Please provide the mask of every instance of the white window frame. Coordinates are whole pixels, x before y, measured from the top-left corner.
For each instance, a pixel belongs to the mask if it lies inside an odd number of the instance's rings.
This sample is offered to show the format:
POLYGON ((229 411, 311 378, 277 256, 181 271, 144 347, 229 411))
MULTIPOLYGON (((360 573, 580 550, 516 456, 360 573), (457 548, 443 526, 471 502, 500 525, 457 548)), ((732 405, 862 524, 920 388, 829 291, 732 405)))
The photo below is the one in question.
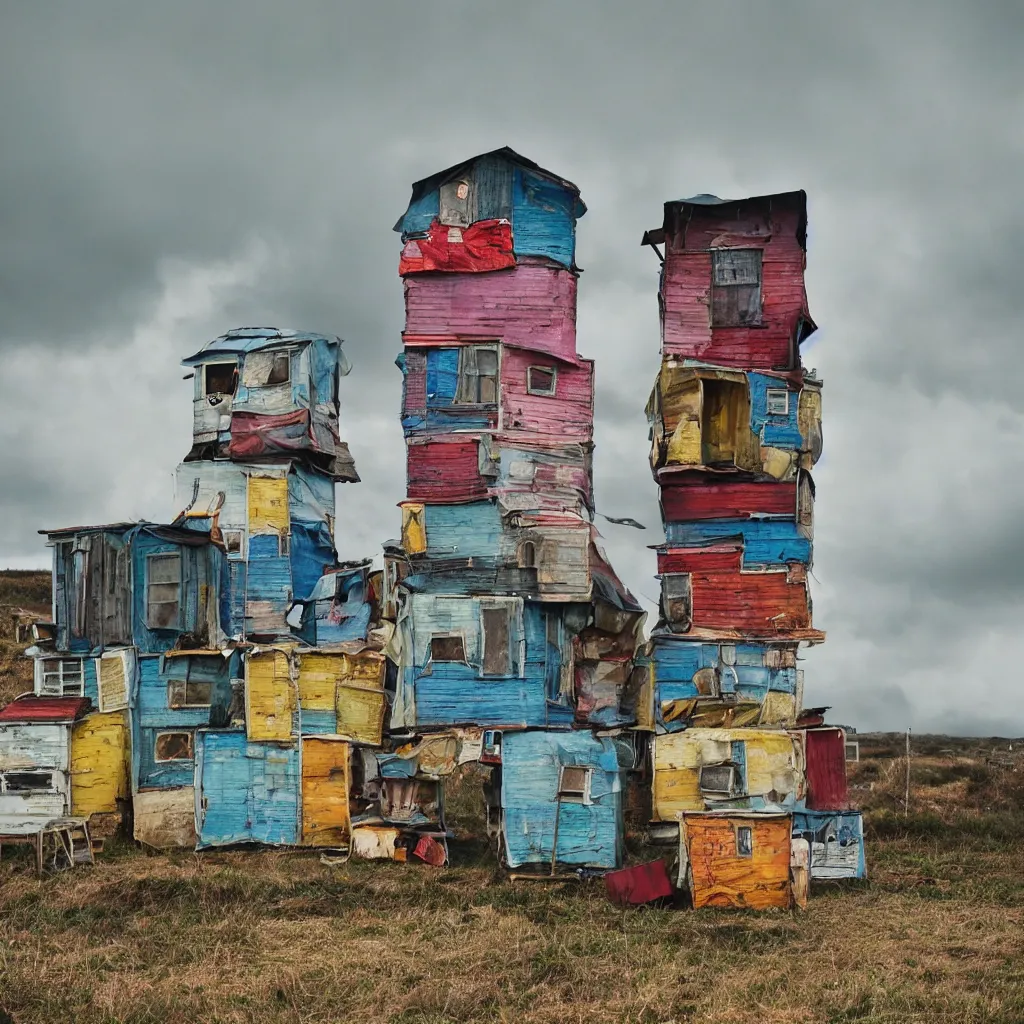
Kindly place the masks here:
POLYGON ((46 767, 29 767, 10 769, 0 773, 0 793, 5 794, 9 793, 42 794, 52 795, 62 792, 61 786, 57 780, 62 773, 46 767), (50 780, 47 788, 17 789, 13 790, 8 787, 7 775, 49 775, 50 780))
POLYGON ((146 560, 145 603, 145 620, 147 629, 171 630, 176 631, 180 628, 183 601, 181 573, 182 569, 182 556, 180 551, 168 552, 153 552, 148 555, 146 560), (150 589, 155 586, 169 586, 174 585, 169 581, 153 582, 152 577, 152 568, 154 560, 173 558, 177 559, 178 566, 177 596, 175 602, 163 601, 151 602, 150 589), (160 605, 176 604, 177 614, 173 625, 165 626, 151 624, 151 607, 153 603, 160 605))
MULTIPOLYGON (((208 382, 207 378, 209 368, 213 366, 230 366, 234 367, 234 373, 237 374, 238 368, 237 360, 224 359, 222 360, 215 360, 202 364, 201 385, 201 398, 220 395, 230 395, 235 392, 223 392, 217 391, 211 393, 208 389, 208 382)), ((235 390, 237 391, 237 380, 236 378, 235 390)))
POLYGON ((222 531, 224 539, 225 551, 228 558, 232 560, 244 560, 246 556, 246 530, 237 528, 226 528, 222 531), (238 535, 239 543, 238 551, 232 551, 229 549, 227 539, 229 535, 238 535))
POLYGON ((789 416, 789 401, 790 393, 788 389, 782 388, 766 388, 766 413, 770 416, 789 416), (773 408, 773 402, 778 406, 773 408))
POLYGON ((547 397, 555 397, 557 388, 557 368, 540 365, 532 365, 527 367, 527 392, 531 395, 547 397), (550 373, 551 377, 551 383, 549 388, 544 388, 533 385, 531 378, 534 370, 538 370, 544 373, 550 373))
POLYGON ((85 658, 65 657, 58 656, 51 658, 37 658, 35 666, 35 692, 37 696, 83 696, 85 683, 85 658), (78 671, 78 684, 77 689, 68 689, 68 685, 65 681, 67 663, 75 663, 79 666, 78 671), (46 680, 48 676, 57 676, 60 692, 56 692, 46 687, 46 680), (57 663, 56 671, 46 669, 46 663, 57 663))
POLYGON ((584 805, 589 805, 593 802, 591 796, 594 767, 583 765, 561 765, 559 771, 558 785, 556 793, 557 800, 562 803, 578 803, 584 805), (582 793, 576 790, 565 791, 564 786, 564 778, 566 769, 584 771, 584 784, 582 793))

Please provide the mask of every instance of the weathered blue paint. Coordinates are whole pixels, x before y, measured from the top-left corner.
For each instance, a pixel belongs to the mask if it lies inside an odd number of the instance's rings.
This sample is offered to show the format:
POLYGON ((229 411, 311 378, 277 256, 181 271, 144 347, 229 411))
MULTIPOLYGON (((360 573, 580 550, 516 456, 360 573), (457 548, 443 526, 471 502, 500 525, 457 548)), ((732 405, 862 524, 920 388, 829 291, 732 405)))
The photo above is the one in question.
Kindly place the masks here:
POLYGON ((422 196, 413 200, 397 226, 404 236, 426 233, 435 219, 439 216, 439 189, 435 188, 422 196))
POLYGON ((769 519, 720 519, 665 523, 666 547, 701 547, 718 540, 730 537, 743 537, 742 567, 780 566, 790 562, 810 564, 812 548, 811 541, 802 535, 796 521, 769 519))
MULTIPOLYGON (((130 536, 132 567, 132 628, 134 643, 140 653, 159 653, 171 649, 183 633, 205 638, 206 644, 216 646, 220 636, 207 636, 207 618, 204 601, 212 602, 216 618, 220 608, 219 594, 223 556, 221 550, 199 535, 157 526, 144 526, 136 529, 130 536), (169 628, 150 628, 147 624, 147 587, 150 555, 178 553, 181 559, 181 579, 179 589, 179 613, 176 626, 169 628)), ((223 624, 218 622, 218 631, 223 630, 223 624)))
POLYGON ((335 711, 329 710, 318 710, 302 709, 300 727, 302 735, 332 735, 337 733, 337 716, 335 711))
POLYGON ((503 832, 508 866, 515 868, 527 863, 550 864, 557 830, 556 860, 559 864, 611 869, 619 866, 623 841, 622 796, 621 774, 623 753, 610 738, 598 738, 588 731, 557 732, 505 732, 502 744, 502 786, 503 832), (588 802, 558 801, 561 767, 578 766, 590 769, 588 802))
POLYGON ((484 501, 453 505, 426 505, 424 516, 428 558, 459 558, 496 557, 500 554, 502 531, 502 519, 500 510, 496 501, 484 501))
POLYGON ((221 618, 229 635, 233 637, 242 637, 245 632, 245 596, 247 588, 247 563, 240 559, 230 559, 228 563, 228 588, 220 594, 220 608, 221 618))
POLYGON ((298 746, 286 747, 269 743, 249 743, 243 731, 201 731, 197 733, 197 777, 200 787, 196 802, 201 814, 198 831, 200 848, 246 842, 280 845, 295 845, 298 838, 300 772, 298 746))
POLYGON ((310 596, 326 568, 335 564, 336 553, 328 525, 324 521, 308 522, 292 521, 291 526, 291 549, 290 554, 292 585, 295 599, 304 600, 310 596))
POLYGON ((751 429, 759 435, 763 444, 784 449, 801 449, 802 439, 798 423, 798 407, 799 391, 790 390, 785 380, 756 373, 748 373, 751 404, 751 429), (788 414, 784 415, 769 414, 767 408, 767 392, 768 388, 789 390, 788 414))
POLYGON ((99 704, 97 672, 96 663, 93 658, 86 658, 83 662, 83 696, 92 700, 93 706, 98 708, 99 704))
MULTIPOLYGON (((735 665, 731 666, 721 663, 719 645, 695 643, 658 634, 653 639, 653 657, 655 668, 656 696, 655 706, 660 718, 661 702, 698 697, 699 693, 692 679, 699 669, 717 669, 721 694, 735 694, 739 699, 763 701, 769 691, 796 693, 798 671, 794 668, 766 668, 765 657, 770 648, 753 645, 737 645, 735 665)), ((670 732, 685 728, 685 722, 663 723, 670 732)))
MULTIPOLYGON (((269 534, 249 537, 246 602, 266 602, 272 610, 280 616, 282 623, 293 598, 292 588, 291 562, 289 556, 280 554, 278 536, 269 534)), ((251 616, 247 620, 246 633, 256 632, 251 616)))
POLYGON ((564 185, 521 168, 516 168, 514 174, 513 197, 513 250, 516 256, 537 256, 546 257, 567 267, 572 267, 574 259, 577 194, 564 185))
POLYGON ((317 581, 308 598, 300 602, 303 606, 297 632, 301 638, 312 645, 336 643, 366 638, 372 610, 368 597, 368 578, 369 562, 324 575, 317 581))
POLYGON ((493 427, 493 417, 484 409, 463 406, 455 408, 454 403, 458 382, 459 348, 430 348, 426 354, 426 418, 414 413, 403 417, 403 425, 407 434, 425 431, 447 430, 483 430, 493 427))
POLYGON ((858 812, 840 812, 799 810, 793 814, 793 836, 808 839, 811 846, 811 858, 810 873, 812 879, 866 878, 866 871, 862 814, 858 812))
POLYGON ((544 606, 527 601, 522 606, 522 626, 514 613, 511 620, 510 643, 512 674, 502 677, 482 675, 481 599, 415 594, 409 597, 408 614, 401 624, 410 659, 399 679, 398 714, 392 718, 408 726, 475 724, 491 726, 510 725, 567 728, 572 724, 573 710, 558 692, 557 675, 550 670, 544 606), (430 661, 430 637, 454 633, 463 636, 467 663, 430 661))

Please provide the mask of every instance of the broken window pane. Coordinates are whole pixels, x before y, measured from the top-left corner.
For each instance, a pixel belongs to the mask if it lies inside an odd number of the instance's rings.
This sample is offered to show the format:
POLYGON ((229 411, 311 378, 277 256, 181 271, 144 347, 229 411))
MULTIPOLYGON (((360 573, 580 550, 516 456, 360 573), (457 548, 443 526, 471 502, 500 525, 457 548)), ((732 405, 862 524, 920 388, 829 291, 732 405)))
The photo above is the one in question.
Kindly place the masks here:
POLYGON ((260 351, 246 355, 242 373, 242 383, 247 387, 254 388, 284 384, 290 380, 290 353, 286 351, 260 351))
POLYGON ((736 852, 738 857, 752 857, 752 848, 753 844, 752 827, 748 826, 739 826, 736 831, 736 852))
POLYGON ((164 732, 156 736, 154 757, 155 761, 191 760, 193 756, 193 738, 191 732, 181 731, 183 732, 164 732))
POLYGON ((8 792, 41 791, 53 791, 52 772, 10 772, 3 775, 4 789, 8 792))
POLYGON ((431 637, 431 660, 439 662, 466 662, 464 641, 462 635, 440 635, 431 637))
POLYGON ((147 611, 146 618, 147 626, 152 629, 176 628, 179 620, 180 598, 181 559, 179 553, 150 555, 147 560, 147 611))
POLYGON ((508 676, 511 671, 510 644, 511 610, 508 606, 490 607, 481 608, 481 619, 483 630, 483 675, 508 676))
POLYGON ((236 381, 236 363, 208 363, 203 367, 204 379, 204 395, 229 395, 234 394, 236 381))
POLYGON ((213 682, 192 680, 175 679, 168 681, 168 706, 172 708, 193 707, 207 707, 212 704, 213 682))
POLYGON ((529 394, 548 396, 554 396, 556 389, 556 369, 547 367, 531 366, 528 370, 527 390, 529 394))
POLYGON ((226 551, 229 556, 240 556, 242 552, 242 531, 238 530, 226 530, 224 533, 224 540, 226 551))
POLYGON ((663 612, 670 626, 677 627, 677 631, 684 631, 689 628, 692 618, 691 575, 687 573, 668 573, 663 575, 662 584, 663 612))
POLYGON ((43 659, 40 695, 47 696, 81 696, 83 692, 83 660, 78 658, 70 659, 43 659))
POLYGON ((720 249, 712 252, 713 281, 712 326, 740 326, 760 323, 762 254, 761 249, 720 249))

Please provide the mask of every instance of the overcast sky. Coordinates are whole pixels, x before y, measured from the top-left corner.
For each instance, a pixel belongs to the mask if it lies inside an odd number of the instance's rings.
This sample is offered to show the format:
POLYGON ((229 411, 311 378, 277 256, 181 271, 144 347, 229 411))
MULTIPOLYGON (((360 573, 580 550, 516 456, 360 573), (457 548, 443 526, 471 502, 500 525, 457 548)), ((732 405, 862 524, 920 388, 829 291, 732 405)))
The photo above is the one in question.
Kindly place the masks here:
POLYGON ((1024 299, 1024 70, 1024 6, 1019 3, 598 3, 365 3, 249 0, 152 4, 0 0, 0 566, 48 566, 37 528, 174 514, 173 470, 190 446, 191 388, 177 362, 232 326, 276 325, 341 334, 355 371, 343 381, 343 427, 364 482, 339 488, 338 544, 344 556, 371 554, 398 531, 404 472, 396 357, 403 315, 395 223, 414 180, 479 152, 507 145, 577 183, 590 210, 578 226, 579 351, 597 360, 596 493, 601 512, 640 519, 649 529, 602 526, 616 568, 639 597, 657 599, 652 545, 661 538, 643 407, 658 362, 657 259, 639 244, 643 230, 660 224, 663 201, 705 191, 729 198, 801 188, 809 193, 809 302, 820 328, 804 354, 824 378, 825 454, 816 471, 815 622, 830 638, 806 656, 807 704, 831 703, 833 719, 868 728, 1024 734, 1019 665, 1024 664, 1024 367, 1019 350, 1024 299))

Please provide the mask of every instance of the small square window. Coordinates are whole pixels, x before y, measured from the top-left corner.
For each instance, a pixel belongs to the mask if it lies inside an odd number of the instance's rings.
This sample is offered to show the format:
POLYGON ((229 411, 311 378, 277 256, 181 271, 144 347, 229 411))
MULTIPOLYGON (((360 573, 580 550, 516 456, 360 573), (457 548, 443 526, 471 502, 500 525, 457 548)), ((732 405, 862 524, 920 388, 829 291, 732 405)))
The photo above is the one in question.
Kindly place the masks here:
POLYGON ((276 385, 288 383, 290 379, 290 356, 288 352, 282 353, 275 353, 267 380, 268 385, 276 385))
POLYGON ((769 388, 766 392, 767 413, 770 415, 788 415, 789 411, 789 392, 785 389, 777 389, 769 388))
POLYGON ((498 349, 494 346, 480 345, 463 345, 459 350, 458 374, 456 391, 453 401, 454 405, 496 405, 498 401, 499 387, 498 375, 499 367, 498 349))
POLYGON ((705 765, 700 768, 700 789, 703 794, 718 797, 731 797, 735 791, 735 768, 730 765, 705 765))
POLYGON ((552 367, 532 366, 528 368, 527 390, 529 394, 541 396, 554 396, 556 392, 557 370, 552 367))
POLYGON ((227 363, 208 363, 203 366, 204 395, 231 395, 235 392, 237 376, 235 362, 227 363))
POLYGON ((844 745, 845 751, 845 758, 847 762, 852 763, 859 762, 859 741, 853 740, 846 740, 844 745))
POLYGON ((464 640, 462 636, 457 634, 437 635, 431 638, 431 661, 440 662, 455 662, 466 663, 466 658, 464 640))
POLYGON ((211 706, 213 686, 212 682, 195 680, 173 679, 168 681, 168 708, 207 707, 211 706))
POLYGON ((748 858, 752 857, 753 843, 753 838, 752 827, 748 826, 739 826, 736 830, 736 853, 738 857, 748 858))
POLYGON ((588 803, 590 796, 590 784, 592 769, 580 766, 561 766, 557 796, 564 802, 588 803))
POLYGON ((229 557, 240 558, 243 553, 243 532, 240 530, 225 530, 223 535, 226 551, 229 557))
POLYGON ((193 733, 185 731, 157 733, 155 743, 154 760, 158 762, 182 760, 191 760, 193 756, 193 733))
POLYGON ((83 696, 84 671, 82 659, 74 658, 72 659, 42 659, 37 692, 39 696, 83 696))

